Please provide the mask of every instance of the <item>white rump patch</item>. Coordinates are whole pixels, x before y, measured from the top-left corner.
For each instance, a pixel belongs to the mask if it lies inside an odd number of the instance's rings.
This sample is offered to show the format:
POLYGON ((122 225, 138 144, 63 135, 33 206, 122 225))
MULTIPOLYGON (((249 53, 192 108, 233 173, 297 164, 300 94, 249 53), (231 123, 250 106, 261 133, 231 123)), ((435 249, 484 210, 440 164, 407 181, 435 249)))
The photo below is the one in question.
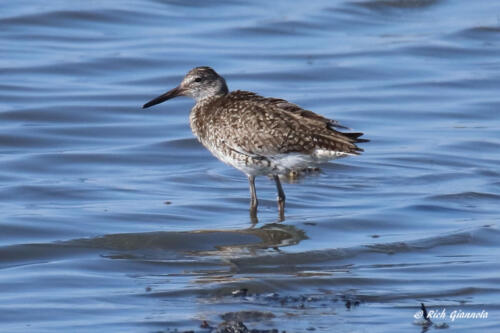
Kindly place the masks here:
POLYGON ((304 154, 298 153, 290 153, 286 154, 280 154, 268 157, 272 162, 275 165, 281 170, 286 171, 286 169, 302 169, 312 165, 316 163, 311 155, 304 154))
POLYGON ((321 149, 316 149, 313 154, 292 153, 273 155, 275 156, 268 156, 268 157, 276 167, 277 166, 279 171, 286 172, 290 170, 294 170, 303 169, 308 167, 312 167, 320 163, 323 163, 333 159, 341 158, 350 155, 354 155, 347 153, 338 151, 334 151, 321 149))
POLYGON ((330 160, 354 155, 354 154, 338 151, 334 151, 322 149, 316 149, 313 154, 314 157, 319 163, 326 162, 330 160))

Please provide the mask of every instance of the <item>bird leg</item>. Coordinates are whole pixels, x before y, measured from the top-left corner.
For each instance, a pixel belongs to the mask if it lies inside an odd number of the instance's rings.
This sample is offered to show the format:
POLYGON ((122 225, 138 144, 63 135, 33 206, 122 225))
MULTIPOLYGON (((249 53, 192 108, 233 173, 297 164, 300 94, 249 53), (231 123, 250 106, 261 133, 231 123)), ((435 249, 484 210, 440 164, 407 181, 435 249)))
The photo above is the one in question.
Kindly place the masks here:
POLYGON ((248 175, 249 184, 251 197, 250 208, 250 215, 252 218, 256 218, 257 214, 257 209, 258 203, 255 186, 255 176, 251 175, 248 175))
POLYGON ((279 211, 280 221, 284 221, 284 214, 285 198, 286 198, 278 175, 273 175, 274 180, 276 184, 278 195, 277 199, 279 211))

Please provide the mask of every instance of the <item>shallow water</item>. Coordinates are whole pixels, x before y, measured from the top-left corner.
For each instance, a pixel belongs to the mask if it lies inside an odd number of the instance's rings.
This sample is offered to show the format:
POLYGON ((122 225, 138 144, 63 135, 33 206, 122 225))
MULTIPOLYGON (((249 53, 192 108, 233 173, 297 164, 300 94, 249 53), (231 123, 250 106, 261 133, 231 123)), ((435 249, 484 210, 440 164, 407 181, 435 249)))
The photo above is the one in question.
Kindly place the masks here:
POLYGON ((122 2, 14 1, 3 4, 0 14, 0 210, 0 332, 72 332, 105 330, 109 332, 210 331, 199 327, 204 319, 213 327, 230 318, 242 320, 249 329, 277 329, 292 332, 372 332, 436 330, 414 318, 422 301, 431 310, 446 311, 447 317, 433 322, 458 332, 494 332, 500 327, 499 252, 500 146, 500 60, 500 4, 490 1, 399 0, 274 2, 256 1, 130 1, 122 2), (225 77, 231 89, 244 89, 283 98, 337 120, 372 139, 361 156, 323 165, 321 172, 283 186, 287 195, 286 222, 278 224, 274 183, 263 177, 256 182, 260 199, 259 223, 252 224, 248 215, 249 196, 246 177, 215 159, 194 140, 187 123, 191 100, 178 99, 144 111, 140 105, 177 84, 189 68, 209 64, 225 77), (453 310, 488 312, 488 319, 450 319, 453 310), (249 289, 240 296, 232 296, 232 290, 249 289))

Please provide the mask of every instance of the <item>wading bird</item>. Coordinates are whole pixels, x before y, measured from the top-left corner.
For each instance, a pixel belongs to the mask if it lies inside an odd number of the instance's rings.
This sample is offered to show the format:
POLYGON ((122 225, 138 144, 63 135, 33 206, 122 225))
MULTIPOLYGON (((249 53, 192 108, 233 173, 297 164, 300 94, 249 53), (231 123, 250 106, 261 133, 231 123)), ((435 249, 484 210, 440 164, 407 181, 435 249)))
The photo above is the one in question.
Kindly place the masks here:
POLYGON ((256 217, 258 203, 255 186, 255 176, 268 175, 274 179, 277 189, 280 220, 284 219, 285 196, 280 180, 280 175, 311 167, 330 160, 351 155, 357 155, 364 151, 355 144, 369 140, 359 139, 364 133, 342 133, 338 129, 347 129, 336 122, 282 99, 262 97, 255 93, 241 90, 229 92, 225 79, 219 75, 211 67, 196 67, 188 72, 179 86, 159 96, 144 104, 143 108, 147 108, 178 96, 188 96, 197 101, 190 114, 190 125, 193 133, 198 139, 215 157, 241 171, 247 175, 251 194, 250 215, 256 217))

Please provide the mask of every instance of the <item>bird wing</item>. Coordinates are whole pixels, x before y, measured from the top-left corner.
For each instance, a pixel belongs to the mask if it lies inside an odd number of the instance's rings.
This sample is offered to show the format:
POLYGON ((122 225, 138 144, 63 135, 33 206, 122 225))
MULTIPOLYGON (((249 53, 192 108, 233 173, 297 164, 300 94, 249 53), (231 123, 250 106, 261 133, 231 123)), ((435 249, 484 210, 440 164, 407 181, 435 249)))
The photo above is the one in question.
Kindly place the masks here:
POLYGON ((325 124, 326 127, 332 128, 345 129, 350 129, 342 125, 338 121, 324 117, 309 110, 304 109, 297 105, 283 99, 275 98, 263 97, 255 93, 251 92, 239 90, 231 93, 238 96, 237 98, 241 100, 243 99, 248 100, 259 101, 260 103, 271 104, 279 108, 299 115, 305 118, 312 119, 319 121, 325 124))
POLYGON ((274 155, 294 152, 305 153, 312 153, 316 148, 354 154, 358 154, 362 150, 355 145, 356 138, 334 130, 328 124, 327 119, 310 111, 302 109, 296 105, 283 100, 275 99, 267 99, 253 93, 237 91, 228 95, 224 99, 220 99, 218 105, 214 105, 217 115, 217 126, 218 136, 230 149, 249 156, 266 158, 274 155))
POLYGON ((346 129, 350 128, 341 125, 338 121, 324 117, 309 110, 304 109, 295 104, 294 104, 282 99, 272 98, 266 98, 266 100, 275 105, 281 109, 297 114, 305 118, 312 119, 316 120, 323 123, 328 127, 333 128, 346 129))

